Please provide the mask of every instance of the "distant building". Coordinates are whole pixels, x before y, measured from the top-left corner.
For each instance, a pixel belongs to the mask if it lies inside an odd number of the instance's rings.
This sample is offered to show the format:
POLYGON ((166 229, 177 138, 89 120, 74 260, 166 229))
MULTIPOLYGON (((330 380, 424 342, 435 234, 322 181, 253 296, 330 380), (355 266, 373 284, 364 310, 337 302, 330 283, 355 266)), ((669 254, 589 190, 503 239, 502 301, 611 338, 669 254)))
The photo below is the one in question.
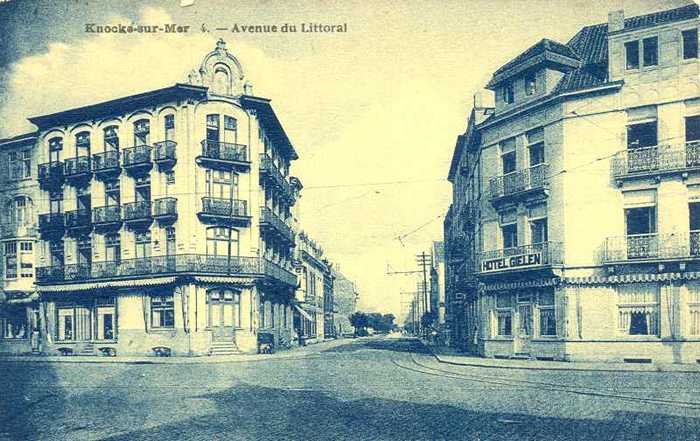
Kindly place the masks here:
POLYGON ((334 286, 334 323, 336 335, 340 335, 353 332, 354 328, 350 325, 349 317, 356 312, 357 300, 358 294, 354 283, 337 269, 333 268, 334 286))
POLYGON ((295 259, 294 263, 296 271, 300 279, 300 283, 296 292, 296 301, 299 306, 295 307, 294 322, 294 328, 299 338, 301 343, 314 343, 323 341, 325 337, 325 316, 324 297, 325 281, 331 270, 329 262, 325 259, 323 249, 304 232, 300 232, 297 236, 296 246, 294 252, 295 259))
POLYGON ((465 133, 458 138, 449 174, 455 196, 445 223, 448 287, 448 316, 454 345, 489 357, 508 356, 577 360, 689 362, 700 360, 700 127, 700 62, 698 58, 698 4, 625 19, 623 11, 610 12, 608 23, 585 26, 566 44, 543 39, 495 71, 487 87, 495 93, 495 105, 485 105, 477 98, 465 133))
POLYGON ((437 318, 436 326, 441 330, 444 328, 445 322, 445 271, 444 242, 434 242, 432 249, 432 260, 430 276, 430 311, 435 311, 437 318))

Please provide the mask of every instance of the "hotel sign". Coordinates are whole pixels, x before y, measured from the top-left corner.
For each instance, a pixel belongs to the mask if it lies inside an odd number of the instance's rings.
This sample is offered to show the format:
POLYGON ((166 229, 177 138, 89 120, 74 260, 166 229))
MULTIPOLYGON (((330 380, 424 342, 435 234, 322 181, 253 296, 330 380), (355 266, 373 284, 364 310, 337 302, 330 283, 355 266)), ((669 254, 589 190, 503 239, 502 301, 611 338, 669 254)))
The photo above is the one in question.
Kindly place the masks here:
POLYGON ((531 253, 511 256, 481 261, 481 272, 491 272, 511 269, 532 267, 542 265, 543 261, 541 252, 531 253))

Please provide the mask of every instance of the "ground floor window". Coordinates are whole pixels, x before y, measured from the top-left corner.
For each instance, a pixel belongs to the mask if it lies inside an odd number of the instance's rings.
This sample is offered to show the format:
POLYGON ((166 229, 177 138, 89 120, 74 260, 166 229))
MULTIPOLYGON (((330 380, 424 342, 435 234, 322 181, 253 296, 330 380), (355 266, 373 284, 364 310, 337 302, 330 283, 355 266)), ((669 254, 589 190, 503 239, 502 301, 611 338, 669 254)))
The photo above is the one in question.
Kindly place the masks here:
POLYGON ((689 315, 688 328, 689 335, 696 336, 700 335, 700 285, 692 284, 688 286, 689 294, 688 305, 689 315))
POLYGON ((497 336, 512 336, 512 318, 513 314, 512 307, 512 296, 509 292, 508 294, 496 294, 496 308, 497 330, 497 336))
POLYGON ((55 338, 59 341, 82 341, 95 339, 100 340, 112 340, 116 338, 116 309, 114 297, 101 297, 90 301, 78 303, 60 303, 56 305, 56 317, 55 338))
POLYGON ((620 332, 624 335, 659 335, 659 289, 657 284, 630 284, 628 285, 621 285, 617 288, 618 296, 618 327, 620 332))
POLYGON ((24 339, 29 338, 29 329, 27 317, 27 311, 25 306, 4 305, 0 311, 0 338, 7 339, 24 339))
POLYGON ((163 296, 151 296, 151 326, 154 328, 174 328, 174 302, 173 295, 167 295, 163 296))
POLYGON ((556 336, 556 320, 554 302, 554 291, 550 289, 539 292, 538 297, 539 319, 539 330, 540 336, 556 336))

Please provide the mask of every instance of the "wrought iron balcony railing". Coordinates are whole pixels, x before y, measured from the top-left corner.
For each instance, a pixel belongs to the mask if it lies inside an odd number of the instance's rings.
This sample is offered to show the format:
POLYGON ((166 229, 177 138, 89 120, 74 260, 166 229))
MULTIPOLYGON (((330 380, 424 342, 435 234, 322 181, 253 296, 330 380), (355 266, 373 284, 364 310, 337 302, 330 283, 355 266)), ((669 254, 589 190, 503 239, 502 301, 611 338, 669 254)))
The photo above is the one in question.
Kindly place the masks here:
POLYGON ((47 163, 39 164, 38 169, 38 177, 40 185, 44 188, 50 189, 62 185, 64 178, 64 166, 63 162, 57 161, 47 163))
POLYGON ((66 265, 41 267, 37 268, 37 283, 42 284, 47 284, 81 280, 94 280, 116 278, 135 278, 159 274, 214 274, 237 275, 262 278, 267 277, 290 286, 296 286, 296 275, 289 270, 277 264, 262 258, 254 257, 228 256, 216 256, 196 254, 178 254, 162 256, 94 262, 87 264, 70 264, 66 265))
POLYGON ((496 250, 482 252, 479 256, 479 267, 478 271, 483 274, 491 272, 521 269, 535 269, 552 265, 559 265, 563 263, 563 247, 561 242, 542 242, 542 243, 520 246, 496 250))
POLYGON ((275 164, 272 158, 263 153, 260 156, 260 167, 261 179, 267 179, 282 191, 285 196, 292 197, 293 195, 293 188, 288 178, 286 178, 275 164))
POLYGON ((123 150, 123 165, 125 168, 146 167, 151 166, 152 147, 148 145, 141 145, 129 148, 123 150))
POLYGON ((260 222, 262 228, 269 228, 278 233, 283 238, 292 242, 294 241, 295 234, 291 226, 290 226, 270 208, 262 206, 261 209, 261 217, 260 222))
POLYGON ((102 225, 109 224, 120 223, 122 219, 121 214, 121 207, 118 205, 107 206, 97 207, 93 208, 93 223, 97 225, 102 225))
POLYGON ((120 158, 119 151, 115 150, 112 150, 94 154, 93 153, 92 162, 92 168, 95 173, 100 173, 114 171, 118 171, 120 167, 120 158))
POLYGON ((65 160, 65 174, 66 178, 81 176, 91 173, 90 156, 78 156, 80 157, 69 158, 65 160))
POLYGON ((154 143, 154 161, 161 166, 173 166, 176 162, 176 142, 171 140, 167 140, 163 141, 154 143))
POLYGON ((204 140, 201 142, 202 148, 202 153, 201 158, 210 160, 245 163, 249 162, 248 149, 246 145, 210 140, 204 140))
POLYGON ((493 200, 500 199, 505 197, 517 195, 525 192, 537 190, 545 190, 548 186, 549 164, 543 163, 529 168, 493 178, 489 180, 490 198, 493 200))
POLYGON ((621 179, 628 177, 651 175, 681 171, 700 167, 700 141, 691 141, 677 145, 660 145, 626 150, 615 155, 612 161, 612 171, 615 178, 621 179))
POLYGON ((155 218, 159 218, 163 219, 173 217, 177 217, 177 199, 173 197, 163 197, 165 198, 160 198, 153 201, 153 215, 155 218))
POLYGON ((32 237, 38 235, 38 228, 36 224, 32 224, 16 223, 13 222, 0 225, 0 238, 4 239, 8 238, 21 237, 32 237))
POLYGON ((125 222, 134 221, 138 221, 147 220, 152 217, 151 210, 151 201, 138 201, 134 202, 123 204, 123 218, 125 222))
POLYGON ((234 217, 247 217, 249 216, 248 212, 247 201, 243 200, 209 197, 202 197, 202 208, 200 213, 204 215, 229 218, 234 217))
POLYGON ((83 208, 78 210, 68 211, 65 214, 65 226, 68 228, 78 228, 89 227, 91 224, 91 210, 83 208))
POLYGON ((40 231, 45 232, 52 231, 63 230, 65 225, 65 217, 64 213, 61 212, 57 213, 47 213, 38 215, 39 227, 40 231))
POLYGON ((700 231, 691 231, 687 233, 668 233, 662 234, 658 233, 640 234, 612 237, 608 237, 605 242, 603 263, 646 260, 658 260, 673 259, 700 256, 700 231))

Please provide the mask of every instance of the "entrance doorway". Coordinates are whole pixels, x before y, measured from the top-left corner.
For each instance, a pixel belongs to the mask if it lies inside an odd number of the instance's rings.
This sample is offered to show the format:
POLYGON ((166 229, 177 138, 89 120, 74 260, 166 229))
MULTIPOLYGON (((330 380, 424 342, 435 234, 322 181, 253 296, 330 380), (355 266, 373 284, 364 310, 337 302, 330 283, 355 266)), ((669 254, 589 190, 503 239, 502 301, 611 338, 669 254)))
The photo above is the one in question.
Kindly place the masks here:
POLYGON ((517 334, 515 340, 515 353, 530 354, 530 344, 533 334, 533 298, 532 293, 529 292, 517 293, 517 301, 518 323, 517 334))
POLYGON ((235 335, 235 329, 240 326, 240 293, 227 289, 214 289, 208 292, 208 298, 209 326, 212 332, 213 341, 221 341, 232 342, 235 335))

